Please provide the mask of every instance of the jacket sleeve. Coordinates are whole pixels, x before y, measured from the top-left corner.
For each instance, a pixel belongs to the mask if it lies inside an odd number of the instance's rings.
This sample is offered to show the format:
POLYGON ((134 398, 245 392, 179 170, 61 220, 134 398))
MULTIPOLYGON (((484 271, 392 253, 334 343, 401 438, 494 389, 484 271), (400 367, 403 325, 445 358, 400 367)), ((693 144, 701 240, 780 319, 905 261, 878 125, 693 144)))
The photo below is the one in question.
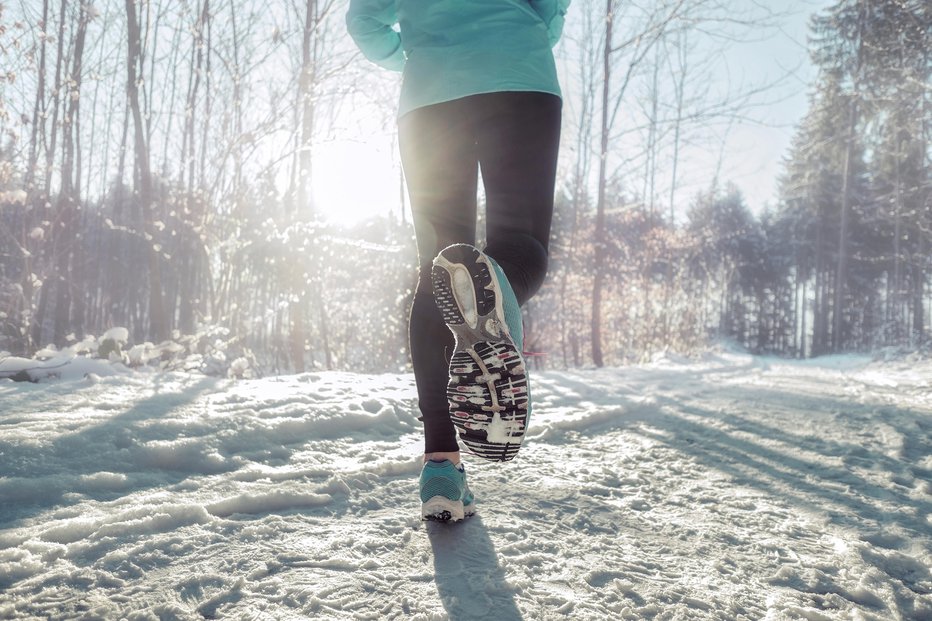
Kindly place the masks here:
POLYGON ((397 21, 395 6, 395 0, 351 0, 346 17, 347 30, 365 57, 371 61, 387 69, 399 71, 403 69, 405 60, 400 35, 393 27, 397 21))
POLYGON ((556 45, 562 34, 566 14, 571 0, 529 0, 531 6, 540 16, 546 25, 551 46, 556 45))

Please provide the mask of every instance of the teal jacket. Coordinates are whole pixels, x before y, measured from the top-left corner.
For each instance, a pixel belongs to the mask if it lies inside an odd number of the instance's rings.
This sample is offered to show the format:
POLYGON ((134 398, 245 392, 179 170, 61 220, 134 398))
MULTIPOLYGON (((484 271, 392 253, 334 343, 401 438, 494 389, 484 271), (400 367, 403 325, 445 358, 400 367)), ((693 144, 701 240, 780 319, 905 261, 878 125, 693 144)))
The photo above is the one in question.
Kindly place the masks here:
POLYGON ((561 95, 551 47, 560 39, 569 0, 351 0, 346 19, 348 32, 368 59, 388 69, 404 71, 398 113, 399 117, 416 108, 481 93, 508 91, 535 91, 561 95))

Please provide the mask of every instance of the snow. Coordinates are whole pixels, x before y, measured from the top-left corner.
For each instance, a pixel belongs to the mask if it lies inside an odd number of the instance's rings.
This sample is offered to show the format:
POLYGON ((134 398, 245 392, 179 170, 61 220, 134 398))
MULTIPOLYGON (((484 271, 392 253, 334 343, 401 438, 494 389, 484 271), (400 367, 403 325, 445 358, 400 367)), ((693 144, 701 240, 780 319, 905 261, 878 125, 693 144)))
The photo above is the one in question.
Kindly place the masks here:
MULTIPOLYGON (((693 361, 664 354, 638 367, 532 373, 534 408, 526 445, 513 463, 495 464, 465 459, 479 514, 459 524, 421 523, 416 489, 421 443, 412 376, 334 373, 240 380, 129 369, 76 357, 54 379, 35 384, 0 379, 0 619, 290 619, 682 619, 929 620, 932 611, 932 361, 841 356, 794 363, 721 350, 693 361)), ((33 368, 38 361, 5 360, 6 367, 33 368)))
POLYGON ((100 339, 102 341, 111 340, 125 344, 129 339, 129 332, 126 328, 120 327, 116 327, 110 329, 103 334, 100 339))

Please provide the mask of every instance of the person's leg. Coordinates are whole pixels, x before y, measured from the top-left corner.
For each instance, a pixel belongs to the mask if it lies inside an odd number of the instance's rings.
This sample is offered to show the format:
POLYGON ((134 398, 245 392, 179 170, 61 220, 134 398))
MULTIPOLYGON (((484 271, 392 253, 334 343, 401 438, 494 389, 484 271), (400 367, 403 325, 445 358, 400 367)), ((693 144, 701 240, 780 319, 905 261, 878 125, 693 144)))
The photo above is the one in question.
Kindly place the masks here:
POLYGON ((459 449, 446 395, 449 359, 454 346, 454 337, 445 324, 433 298, 431 279, 431 262, 442 249, 454 243, 475 243, 478 164, 467 101, 458 100, 411 111, 399 120, 399 143, 411 204, 418 251, 419 277, 409 320, 409 342, 425 436, 425 458, 448 458, 456 464, 459 460, 459 449))
POLYGON ((470 111, 476 131, 478 157, 487 196, 487 245, 484 253, 468 243, 445 247, 433 262, 433 289, 435 301, 448 327, 455 333, 455 348, 448 367, 450 416, 461 442, 476 456, 491 461, 509 461, 517 455, 532 413, 526 366, 522 353, 520 305, 539 289, 546 273, 560 122, 560 98, 538 93, 490 93, 470 97, 470 111))
POLYGON ((547 269, 549 241, 554 203, 554 192, 560 136, 562 103, 559 97, 550 94, 530 92, 506 92, 486 95, 477 120, 479 157, 487 202, 487 245, 484 251, 499 264, 509 280, 519 304, 523 304, 535 294, 543 282, 547 269))

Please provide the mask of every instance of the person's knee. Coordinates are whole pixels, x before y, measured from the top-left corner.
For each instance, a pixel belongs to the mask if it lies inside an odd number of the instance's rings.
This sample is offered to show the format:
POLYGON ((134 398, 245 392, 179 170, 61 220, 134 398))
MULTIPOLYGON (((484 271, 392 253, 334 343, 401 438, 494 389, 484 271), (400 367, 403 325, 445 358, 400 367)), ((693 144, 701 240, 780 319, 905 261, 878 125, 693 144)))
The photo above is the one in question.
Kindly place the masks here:
POLYGON ((528 270, 528 282, 526 296, 522 303, 536 294, 543 284, 547 275, 549 264, 549 255, 546 248, 534 239, 533 249, 530 253, 532 256, 528 270))
POLYGON ((522 235, 506 240, 498 240, 491 242, 486 248, 486 253, 498 262, 508 278, 511 285, 520 304, 524 304, 529 299, 539 290, 545 279, 549 263, 549 255, 546 247, 533 237, 528 235, 522 235))

